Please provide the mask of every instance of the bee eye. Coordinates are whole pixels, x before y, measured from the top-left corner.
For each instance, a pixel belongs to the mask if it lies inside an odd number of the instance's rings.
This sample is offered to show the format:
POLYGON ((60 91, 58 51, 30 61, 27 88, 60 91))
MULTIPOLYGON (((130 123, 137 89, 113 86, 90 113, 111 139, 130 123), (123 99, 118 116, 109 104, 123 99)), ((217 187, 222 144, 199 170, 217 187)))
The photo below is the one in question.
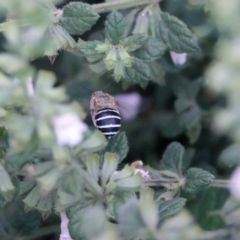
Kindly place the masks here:
POLYGON ((118 133, 121 126, 121 119, 118 111, 112 108, 104 108, 96 112, 95 119, 96 127, 104 134, 106 138, 110 139, 110 138, 118 133))

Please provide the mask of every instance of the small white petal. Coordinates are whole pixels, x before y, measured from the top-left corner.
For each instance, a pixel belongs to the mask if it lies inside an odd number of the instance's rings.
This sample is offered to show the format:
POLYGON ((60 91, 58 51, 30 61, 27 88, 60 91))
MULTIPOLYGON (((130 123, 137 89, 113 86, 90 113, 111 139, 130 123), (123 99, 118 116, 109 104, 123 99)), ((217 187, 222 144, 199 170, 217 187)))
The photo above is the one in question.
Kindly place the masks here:
POLYGON ((114 96, 117 101, 119 105, 119 109, 122 119, 126 120, 127 121, 132 119, 135 118, 139 111, 140 107, 142 103, 142 98, 139 93, 135 92, 130 93, 121 94, 114 96))
POLYGON ((68 224, 69 220, 66 215, 64 211, 63 213, 60 214, 61 218, 61 232, 59 240, 72 240, 72 238, 71 238, 69 233, 68 224))
POLYGON ((240 166, 238 166, 233 173, 229 181, 229 189, 234 196, 240 200, 240 166))
POLYGON ((134 174, 140 173, 145 180, 147 180, 151 178, 148 171, 146 171, 142 169, 135 169, 134 174))
POLYGON ((187 53, 178 53, 171 51, 170 54, 172 60, 175 65, 181 65, 185 64, 185 63, 187 60, 187 53))
POLYGON ((53 123, 54 129, 58 144, 61 145, 65 145, 70 146, 72 147, 77 145, 82 141, 84 132, 87 130, 87 125, 80 120, 78 116, 74 113, 66 113, 56 117, 53 119, 53 123))
POLYGON ((34 89, 32 79, 30 76, 26 81, 26 87, 28 96, 31 97, 34 95, 34 89))

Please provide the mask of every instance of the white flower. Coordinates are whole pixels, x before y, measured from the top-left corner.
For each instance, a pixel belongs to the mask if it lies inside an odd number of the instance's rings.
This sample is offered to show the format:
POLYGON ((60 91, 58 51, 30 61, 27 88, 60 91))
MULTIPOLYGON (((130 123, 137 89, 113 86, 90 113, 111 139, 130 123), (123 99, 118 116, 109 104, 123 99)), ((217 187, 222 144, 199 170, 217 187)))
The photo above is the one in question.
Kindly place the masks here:
POLYGON ((234 196, 240 200, 240 166, 238 166, 233 173, 229 181, 229 186, 228 186, 230 191, 234 196))
POLYGON ((57 116, 53 119, 53 123, 54 129, 58 144, 61 145, 65 145, 73 147, 80 143, 82 141, 84 132, 88 129, 85 123, 83 123, 75 113, 66 113, 61 115, 57 116))
POLYGON ((119 105, 119 109, 122 119, 126 120, 127 121, 133 119, 138 114, 140 107, 142 103, 142 98, 139 93, 135 92, 133 92, 131 93, 120 94, 113 97, 117 98, 116 99, 119 105))
POLYGON ((187 53, 178 53, 171 51, 170 50, 170 55, 172 60, 175 65, 181 65, 185 64, 185 63, 187 60, 187 53))
POLYGON ((27 78, 26 83, 26 88, 28 96, 31 97, 34 95, 34 89, 32 79, 32 77, 28 77, 30 78, 27 78))
POLYGON ((151 178, 148 171, 147 171, 143 169, 135 169, 134 172, 134 174, 140 173, 144 180, 148 180, 151 179, 151 178))
POLYGON ((72 238, 71 238, 69 233, 68 224, 69 220, 66 215, 64 211, 63 213, 60 214, 61 218, 61 232, 59 240, 72 240, 72 238))

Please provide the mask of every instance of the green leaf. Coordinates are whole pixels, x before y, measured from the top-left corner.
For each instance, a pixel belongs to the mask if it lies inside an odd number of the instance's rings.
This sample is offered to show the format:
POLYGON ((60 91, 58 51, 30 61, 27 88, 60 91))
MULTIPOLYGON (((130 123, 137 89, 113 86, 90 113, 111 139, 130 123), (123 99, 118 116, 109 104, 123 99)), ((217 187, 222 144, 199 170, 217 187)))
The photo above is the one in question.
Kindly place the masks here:
POLYGON ((133 170, 129 165, 125 165, 125 166, 121 171, 117 171, 113 176, 112 174, 111 181, 116 181, 120 179, 130 177, 132 174, 133 176, 133 170))
POLYGON ((52 191, 44 195, 40 193, 40 185, 36 185, 30 192, 23 200, 23 201, 29 209, 30 208, 35 208, 39 210, 42 214, 47 214, 47 215, 53 210, 54 204, 54 192, 52 191))
POLYGON ((177 18, 166 13, 162 12, 161 15, 161 20, 159 20, 159 24, 156 24, 156 34, 158 38, 162 39, 164 43, 168 46, 169 50, 177 52, 184 52, 189 53, 197 51, 199 51, 199 47, 197 41, 191 32, 184 23, 177 18))
POLYGON ((156 229, 158 221, 158 218, 157 207, 154 201, 154 191, 150 188, 142 188, 140 194, 140 209, 142 217, 143 220, 146 226, 148 226, 149 229, 156 229))
POLYGON ((79 51, 86 57, 89 62, 95 62, 103 58, 104 56, 104 54, 103 53, 99 53, 96 49, 97 45, 102 44, 102 42, 98 41, 88 41, 90 42, 85 42, 80 45, 79 47, 79 51))
POLYGON ((232 168, 239 165, 240 163, 240 145, 238 144, 233 144, 231 145, 222 151, 219 157, 218 162, 221 167, 226 168, 232 168))
POLYGON ((127 80, 133 83, 137 83, 149 81, 151 78, 151 72, 149 66, 145 63, 140 60, 140 59, 135 58, 132 60, 131 67, 129 67, 125 68, 125 76, 127 80))
POLYGON ((126 26, 123 15, 117 11, 112 11, 107 17, 107 19, 105 23, 106 38, 110 40, 113 44, 117 44, 121 41, 119 40, 123 40, 125 36, 125 28, 126 26))
POLYGON ((142 34, 135 34, 131 36, 130 36, 123 40, 124 41, 120 44, 122 44, 126 51, 131 52, 136 50, 140 48, 147 40, 148 39, 147 36, 146 36, 142 34))
POLYGON ((81 146, 81 150, 88 153, 91 152, 95 152, 101 149, 106 146, 107 143, 106 140, 105 136, 98 130, 95 130, 87 139, 82 142, 81 146))
POLYGON ((196 105, 194 105, 194 106, 187 110, 181 113, 179 117, 179 125, 183 126, 184 128, 188 130, 196 127, 200 124, 201 116, 201 109, 196 105))
POLYGON ((78 168, 74 168, 69 171, 69 172, 65 174, 61 180, 60 186, 61 184, 61 189, 67 193, 68 193, 74 196, 81 194, 83 187, 83 180, 79 171, 78 172, 78 168))
POLYGON ((185 205, 187 199, 178 197, 170 200, 161 200, 158 205, 159 221, 161 222, 162 220, 177 214, 185 205))
POLYGON ((117 181, 116 182, 117 186, 121 189, 130 189, 128 190, 134 189, 132 190, 139 188, 141 185, 143 180, 141 175, 139 174, 135 174, 137 175, 133 175, 129 177, 120 179, 117 181))
POLYGON ((71 210, 68 216, 69 218, 69 223, 68 225, 71 237, 74 239, 92 239, 97 236, 103 231, 106 220, 106 217, 105 212, 102 206, 98 204, 94 204, 96 205, 90 205, 86 207, 84 207, 80 205, 78 205, 71 210))
POLYGON ((114 153, 106 152, 104 155, 104 160, 101 175, 103 180, 103 184, 105 184, 107 181, 112 175, 117 168, 118 163, 119 159, 118 155, 114 153))
POLYGON ((4 72, 11 74, 18 72, 27 67, 27 63, 24 59, 19 57, 19 56, 12 54, 5 53, 1 53, 0 56, 0 69, 4 70, 4 72))
POLYGON ((61 18, 61 22, 64 28, 71 34, 82 34, 88 30, 96 23, 99 18, 99 16, 97 12, 88 4, 80 2, 72 2, 64 6, 63 11, 63 17, 61 18))
POLYGON ((160 162, 160 167, 165 170, 169 170, 174 172, 181 176, 182 163, 182 159, 184 152, 184 147, 180 144, 177 142, 172 142, 167 148, 164 152, 164 153, 160 162))
POLYGON ((0 165, 0 190, 2 193, 14 191, 15 188, 11 181, 10 177, 9 175, 3 167, 4 166, 0 165))
POLYGON ((116 218, 118 218, 118 216, 120 209, 123 205, 127 203, 128 200, 136 198, 135 193, 127 191, 117 191, 114 193, 114 197, 112 198, 108 204, 108 210, 109 210, 111 215, 112 215, 116 218))
POLYGON ((87 170, 90 176, 97 182, 98 182, 99 177, 100 173, 99 166, 99 158, 100 158, 98 154, 90 154, 86 156, 86 160, 85 161, 87 168, 87 170))
POLYGON ((5 206, 4 210, 1 211, 0 222, 2 222, 0 230, 0 238, 6 240, 22 238, 26 238, 23 236, 29 236, 29 237, 37 231, 41 225, 42 220, 41 217, 40 213, 36 210, 24 211, 24 205, 22 201, 15 201, 5 206))
POLYGON ((8 172, 14 172, 22 168, 25 164, 31 160, 35 153, 37 149, 39 144, 39 140, 36 136, 35 133, 32 137, 24 150, 18 153, 10 153, 6 156, 5 163, 4 167, 6 168, 8 172))
POLYGON ((110 139, 108 144, 104 151, 107 152, 111 152, 116 153, 119 157, 119 163, 126 157, 129 149, 128 145, 128 141, 125 132, 121 132, 119 133, 110 139))
POLYGON ((141 214, 138 201, 135 199, 130 199, 127 203, 120 208, 118 214, 118 220, 119 224, 118 229, 119 227, 120 234, 124 236, 124 239, 138 239, 140 238, 135 238, 137 237, 139 232, 141 231, 141 237, 140 239, 146 239, 143 234, 147 232, 143 231, 146 229, 141 214))
POLYGON ((214 179, 214 175, 213 175, 207 171, 203 170, 199 168, 190 168, 186 173, 186 182, 183 189, 187 192, 192 193, 194 193, 211 184, 211 183, 214 179))
POLYGON ((166 50, 166 45, 160 40, 156 38, 150 37, 149 37, 145 43, 142 47, 142 48, 137 51, 136 51, 134 55, 138 58, 144 61, 149 62, 153 61, 159 58, 163 55, 166 50))
MULTIPOLYGON (((40 176, 36 176, 36 179, 39 184, 40 184, 42 193, 46 194, 47 193, 51 191, 56 185, 61 176, 62 172, 59 168, 55 167, 48 169, 50 170, 40 176)), ((42 164, 41 164, 36 167, 41 167, 42 164)))
POLYGON ((187 207, 190 211, 193 216, 194 216, 195 220, 199 223, 202 228, 209 231, 212 230, 220 229, 226 227, 223 220, 217 213, 218 211, 223 217, 225 214, 222 215, 220 210, 225 202, 227 203, 226 200, 229 195, 228 191, 227 189, 219 188, 206 188, 199 192, 193 197, 195 198, 188 197, 187 207), (215 212, 217 214, 212 214, 215 212))

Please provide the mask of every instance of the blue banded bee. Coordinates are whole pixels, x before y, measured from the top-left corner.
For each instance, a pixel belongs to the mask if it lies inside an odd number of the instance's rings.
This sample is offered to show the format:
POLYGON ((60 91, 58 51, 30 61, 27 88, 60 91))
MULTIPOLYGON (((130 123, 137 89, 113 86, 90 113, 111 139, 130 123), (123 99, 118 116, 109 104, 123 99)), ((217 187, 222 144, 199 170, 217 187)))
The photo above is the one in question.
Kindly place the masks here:
POLYGON ((90 111, 93 122, 96 128, 97 128, 104 134, 107 139, 109 139, 118 133, 121 126, 121 119, 118 108, 117 107, 117 102, 115 98, 108 94, 101 91, 96 91, 91 95, 90 100, 90 111))

